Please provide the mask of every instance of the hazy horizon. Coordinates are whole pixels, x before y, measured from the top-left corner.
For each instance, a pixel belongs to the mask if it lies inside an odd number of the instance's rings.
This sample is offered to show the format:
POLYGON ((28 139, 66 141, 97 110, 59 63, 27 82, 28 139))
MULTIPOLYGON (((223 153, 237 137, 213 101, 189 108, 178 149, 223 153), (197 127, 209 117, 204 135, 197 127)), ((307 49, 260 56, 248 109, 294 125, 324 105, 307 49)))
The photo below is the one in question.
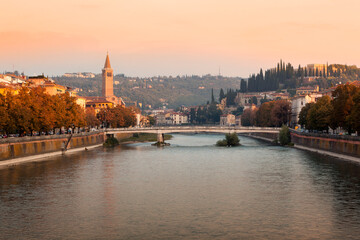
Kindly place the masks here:
POLYGON ((2 54, 0 61, 0 71, 20 70, 30 75, 43 73, 50 76, 61 75, 67 72, 89 72, 100 73, 108 50, 114 73, 138 77, 218 74, 220 66, 222 76, 247 77, 261 68, 265 69, 274 67, 279 60, 292 63, 295 67, 313 63, 335 63, 353 65, 360 65, 360 50, 357 46, 360 41, 360 22, 357 15, 360 3, 354 0, 319 0, 315 1, 305 0, 298 2, 279 0, 269 1, 259 0, 249 1, 227 0, 220 1, 212 0, 175 0, 129 1, 66 0, 59 2, 40 0, 31 1, 20 0, 16 1, 4 1, 3 6, 5 10, 0 17, 0 21, 3 25, 0 31, 0 50, 2 54))

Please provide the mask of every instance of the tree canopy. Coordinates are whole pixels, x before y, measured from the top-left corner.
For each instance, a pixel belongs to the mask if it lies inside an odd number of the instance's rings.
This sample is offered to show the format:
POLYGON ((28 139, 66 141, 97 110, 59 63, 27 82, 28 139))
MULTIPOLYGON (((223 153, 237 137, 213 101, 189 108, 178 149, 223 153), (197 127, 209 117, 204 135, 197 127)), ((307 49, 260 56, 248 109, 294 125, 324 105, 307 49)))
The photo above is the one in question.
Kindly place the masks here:
POLYGON ((32 134, 33 131, 40 132, 42 131, 47 132, 55 128, 59 128, 64 127, 68 128, 73 126, 80 127, 85 126, 85 115, 83 110, 76 102, 75 98, 70 96, 68 93, 55 95, 52 96, 45 93, 44 89, 40 87, 30 89, 26 88, 20 89, 19 94, 15 95, 8 93, 5 95, 0 95, 0 111, 1 115, 0 120, 0 131, 7 133, 16 133, 23 134, 27 133, 32 134))
POLYGON ((355 131, 359 132, 360 112, 360 88, 350 84, 344 84, 337 87, 332 94, 333 98, 332 101, 329 96, 325 96, 318 99, 316 103, 308 103, 302 109, 299 116, 299 124, 310 130, 328 131, 329 127, 333 129, 340 127, 351 133, 355 131))

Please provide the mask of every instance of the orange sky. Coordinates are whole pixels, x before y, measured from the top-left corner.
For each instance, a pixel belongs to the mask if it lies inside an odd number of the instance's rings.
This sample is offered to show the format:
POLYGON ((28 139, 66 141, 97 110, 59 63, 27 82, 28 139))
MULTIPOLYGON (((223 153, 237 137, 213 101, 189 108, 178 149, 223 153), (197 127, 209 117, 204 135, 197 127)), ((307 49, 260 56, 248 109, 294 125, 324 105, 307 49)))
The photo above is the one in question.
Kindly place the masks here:
POLYGON ((251 72, 257 72, 260 67, 266 68, 273 67, 280 58, 295 65, 311 63, 339 63, 360 65, 360 18, 358 12, 360 8, 360 2, 355 0, 253 0, 249 1, 233 0, 68 0, 59 1, 55 0, 0 0, 3 11, 0 15, 0 71, 16 69, 23 71, 27 74, 44 73, 49 75, 83 71, 100 72, 105 60, 106 51, 109 51, 111 63, 115 73, 122 73, 132 76, 199 74, 217 74, 220 65, 222 75, 247 77, 251 72))

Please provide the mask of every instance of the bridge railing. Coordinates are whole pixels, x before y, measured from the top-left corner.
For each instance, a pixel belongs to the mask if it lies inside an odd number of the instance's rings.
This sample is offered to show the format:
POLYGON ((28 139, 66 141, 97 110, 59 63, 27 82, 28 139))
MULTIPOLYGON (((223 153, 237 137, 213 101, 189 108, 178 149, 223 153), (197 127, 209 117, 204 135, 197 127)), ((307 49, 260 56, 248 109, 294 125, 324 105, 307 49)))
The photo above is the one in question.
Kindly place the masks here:
POLYGON ((272 127, 252 127, 254 126, 249 127, 229 126, 161 126, 157 126, 155 127, 144 127, 136 128, 138 127, 128 128, 107 128, 106 130, 107 132, 112 131, 134 131, 134 132, 139 131, 143 131, 150 130, 148 131, 155 130, 197 130, 201 131, 202 130, 280 130, 280 128, 272 127))

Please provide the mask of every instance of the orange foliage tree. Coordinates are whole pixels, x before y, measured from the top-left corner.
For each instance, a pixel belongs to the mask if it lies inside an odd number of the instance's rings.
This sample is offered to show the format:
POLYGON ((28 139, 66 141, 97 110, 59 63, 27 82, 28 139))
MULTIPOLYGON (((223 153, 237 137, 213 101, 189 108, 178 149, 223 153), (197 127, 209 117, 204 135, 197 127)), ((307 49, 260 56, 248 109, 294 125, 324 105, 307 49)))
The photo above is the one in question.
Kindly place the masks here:
POLYGON ((241 122, 243 126, 252 126, 256 124, 256 114, 258 110, 259 109, 256 108, 252 109, 246 109, 241 116, 241 122))
POLYGON ((33 131, 40 132, 42 131, 47 132, 55 128, 59 128, 63 127, 67 128, 75 126, 77 127, 81 127, 85 125, 85 117, 83 109, 77 104, 75 98, 70 96, 68 93, 51 96, 51 95, 45 93, 44 89, 40 87, 30 89, 26 88, 19 89, 19 95, 12 95, 10 92, 5 95, 0 95, 0 131, 7 133, 18 133, 22 134, 27 133, 33 134, 33 131), (1 113, 6 111, 6 114, 1 113))
POLYGON ((89 107, 91 108, 86 108, 85 115, 85 117, 86 125, 92 127, 99 126, 100 122, 98 118, 96 117, 95 110, 93 107, 89 107))
POLYGON ((255 121, 257 126, 266 127, 279 127, 283 125, 284 124, 288 123, 291 111, 291 107, 289 102, 285 100, 278 100, 274 101, 268 102, 262 104, 256 114, 256 121, 255 121))
POLYGON ((130 107, 117 106, 113 108, 111 108, 101 109, 97 116, 100 122, 104 123, 107 127, 115 127, 113 128, 128 127, 133 126, 136 124, 136 120, 135 113, 134 109, 130 107))

